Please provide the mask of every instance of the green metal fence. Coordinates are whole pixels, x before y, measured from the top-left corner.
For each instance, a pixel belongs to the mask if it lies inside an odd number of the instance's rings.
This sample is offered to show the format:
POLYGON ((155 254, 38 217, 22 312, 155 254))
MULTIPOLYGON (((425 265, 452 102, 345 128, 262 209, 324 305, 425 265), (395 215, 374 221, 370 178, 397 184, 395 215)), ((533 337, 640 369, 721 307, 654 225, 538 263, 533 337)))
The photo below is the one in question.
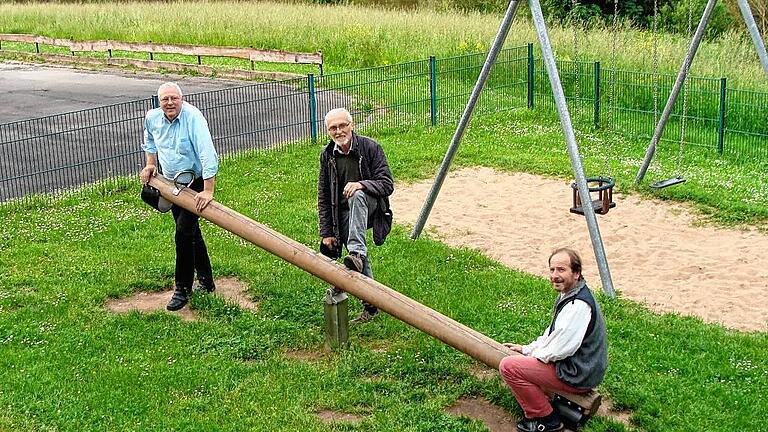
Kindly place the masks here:
MULTIPOLYGON (((485 60, 484 52, 447 58, 437 58, 352 71, 257 84, 185 96, 207 116, 217 148, 226 157, 247 150, 264 150, 286 145, 304 145, 326 140, 322 116, 330 108, 344 106, 350 109, 361 131, 374 127, 400 127, 404 125, 451 125, 461 116, 485 60)), ((152 105, 150 96, 142 100, 0 125, 0 207, 37 200, 46 201, 86 184, 113 181, 137 173, 144 161, 140 147, 143 113, 152 105), (109 142, 110 148, 84 152, 77 146, 109 142)), ((679 97, 659 145, 678 145, 685 117, 685 146, 726 154, 737 159, 768 160, 768 93, 728 88, 726 78, 689 77, 687 84, 687 109, 683 117, 683 97, 679 97)), ((609 128, 626 135, 650 139, 675 78, 671 75, 603 68, 599 62, 557 62, 574 126, 581 129, 609 128)), ((550 84, 541 60, 536 57, 532 44, 502 50, 474 112, 479 116, 504 110, 536 109, 557 119, 550 84)), ((137 180, 119 180, 121 186, 137 180)))
MULTIPOLYGON (((768 123, 765 118, 768 111, 768 93, 727 88, 727 79, 689 76, 674 106, 659 145, 679 145, 683 134, 682 146, 702 148, 728 154, 738 159, 768 158, 768 123)), ((602 68, 600 62, 557 62, 574 126, 582 128, 591 126, 610 128, 624 135, 650 140, 677 75, 608 69, 602 68)), ((534 60, 534 68, 531 97, 538 102, 530 107, 554 111, 555 107, 547 75, 540 60, 534 60)))

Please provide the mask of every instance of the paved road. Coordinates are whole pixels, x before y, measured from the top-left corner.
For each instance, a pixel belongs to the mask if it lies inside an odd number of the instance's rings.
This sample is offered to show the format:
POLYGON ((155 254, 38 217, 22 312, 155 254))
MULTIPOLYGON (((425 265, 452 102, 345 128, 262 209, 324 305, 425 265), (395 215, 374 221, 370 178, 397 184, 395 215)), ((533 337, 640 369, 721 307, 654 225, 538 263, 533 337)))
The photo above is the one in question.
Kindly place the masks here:
POLYGON ((162 83, 173 79, 181 86, 185 93, 194 93, 242 86, 244 81, 222 80, 214 80, 196 77, 174 77, 157 74, 136 74, 109 72, 105 73, 13 63, 0 63, 0 124, 57 114, 151 97, 162 83))
MULTIPOLYGON (((305 89, 274 83, 255 84, 239 81, 151 74, 135 74, 108 72, 94 72, 30 65, 0 63, 0 202, 31 193, 55 191, 117 175, 135 174, 144 163, 140 148, 142 140, 142 119, 158 86, 169 80, 177 81, 184 91, 187 100, 200 108, 206 116, 220 154, 270 146, 278 143, 307 137, 310 133, 308 99, 305 89)), ((336 106, 349 106, 349 99, 332 92, 320 92, 318 96, 317 116, 336 106)))

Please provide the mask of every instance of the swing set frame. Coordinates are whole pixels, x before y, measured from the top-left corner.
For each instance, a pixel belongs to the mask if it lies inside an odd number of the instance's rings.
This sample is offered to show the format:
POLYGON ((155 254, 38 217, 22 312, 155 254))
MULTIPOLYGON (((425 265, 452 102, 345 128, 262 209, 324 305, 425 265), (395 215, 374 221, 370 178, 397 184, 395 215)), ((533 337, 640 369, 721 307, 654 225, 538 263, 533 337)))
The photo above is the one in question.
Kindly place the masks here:
MULTIPOLYGON (((451 164, 491 70, 506 39, 514 16, 519 4, 519 0, 511 0, 494 41, 490 49, 446 153, 411 234, 412 239, 418 238, 433 207, 451 164)), ((551 87, 561 125, 564 135, 573 174, 581 202, 592 202, 585 174, 558 69, 539 0, 527 0, 540 45, 543 59, 551 87)), ((610 297, 615 297, 615 292, 595 211, 584 213, 604 292, 610 297)))

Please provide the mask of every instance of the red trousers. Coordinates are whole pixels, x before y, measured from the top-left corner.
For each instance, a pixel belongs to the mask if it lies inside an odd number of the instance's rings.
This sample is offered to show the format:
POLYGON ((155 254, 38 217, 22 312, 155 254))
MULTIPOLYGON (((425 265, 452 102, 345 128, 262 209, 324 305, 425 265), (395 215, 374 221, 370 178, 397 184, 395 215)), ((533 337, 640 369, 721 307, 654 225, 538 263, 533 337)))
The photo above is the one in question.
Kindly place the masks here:
POLYGON ((532 419, 538 417, 544 417, 552 413, 553 409, 546 394, 543 390, 545 388, 552 391, 560 391, 570 393, 586 393, 591 389, 577 388, 561 381, 557 376, 554 363, 544 363, 535 358, 522 355, 514 355, 503 358, 500 363, 499 370, 504 381, 511 389, 516 399, 522 408, 527 418, 532 419))

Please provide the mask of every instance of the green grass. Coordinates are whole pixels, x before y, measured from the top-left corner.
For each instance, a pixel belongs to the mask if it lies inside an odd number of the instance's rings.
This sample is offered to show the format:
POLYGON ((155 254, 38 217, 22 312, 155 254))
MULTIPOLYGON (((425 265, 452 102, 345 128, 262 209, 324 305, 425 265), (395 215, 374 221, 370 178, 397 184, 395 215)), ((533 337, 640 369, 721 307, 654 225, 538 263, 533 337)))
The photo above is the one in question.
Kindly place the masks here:
MULTIPOLYGON (((195 296, 191 304, 204 318, 188 324, 166 313, 114 315, 103 310, 105 300, 169 287, 173 278, 172 221, 141 204, 135 183, 117 182, 41 204, 0 209, 0 392, 0 431, 162 430, 291 431, 297 430, 480 431, 481 425, 442 413, 459 396, 481 395, 516 414, 520 409, 498 379, 483 382, 471 375, 472 359, 387 316, 351 333, 352 348, 310 361, 293 360, 283 354, 292 350, 321 351, 324 283, 208 223, 203 224, 217 277, 234 276, 243 281, 260 307, 254 314, 217 299, 195 296), (323 425, 313 414, 323 408, 364 415, 361 425, 323 425)), ((176 5, 0 5, 0 32, 26 32, 66 38, 144 40, 213 45, 252 45, 271 40, 262 47, 312 51, 321 45, 335 70, 476 49, 472 44, 490 42, 500 17, 423 12, 393 13, 363 9, 301 6, 189 3, 183 9, 176 5), (334 29, 335 17, 354 14, 353 31, 372 27, 358 45, 334 29), (373 51, 387 36, 386 50, 373 51), (157 22, 185 22, 184 26, 161 25, 157 22)), ((768 386, 768 340, 765 333, 742 333, 676 315, 656 315, 629 301, 601 298, 609 326, 611 368, 602 389, 622 408, 633 410, 633 423, 647 431, 761 430, 768 402, 761 391, 768 386)), ((497 340, 529 341, 547 324, 553 294, 545 280, 511 270, 470 250, 449 248, 429 238, 409 241, 407 227, 396 226, 386 244, 370 251, 375 273, 379 281, 497 340)), ((318 147, 288 148, 278 153, 247 154, 224 160, 217 188, 218 201, 309 246, 318 245, 315 189, 318 147)), ((568 178, 571 172, 559 125, 545 112, 517 110, 474 118, 453 166, 482 166, 568 178)), ((765 162, 732 159, 696 149, 686 152, 686 186, 666 189, 653 196, 694 203, 713 223, 765 228, 768 220, 768 185, 765 162)), ((396 179, 409 182, 434 176, 455 126, 434 127, 377 127, 368 130, 384 144, 396 179)), ((588 174, 601 171, 607 151, 619 193, 652 194, 632 182, 647 143, 580 126, 577 132, 588 174)), ((663 176, 675 170, 676 146, 661 146, 648 176, 663 176)), ((622 64, 641 66, 643 49, 633 37, 622 64)), ((622 431, 625 427, 599 417, 588 424, 585 431, 622 431)), ((528 25, 510 37, 512 46, 533 39, 528 25)), ((569 31, 552 29, 562 46, 568 46, 569 31)), ((596 45, 605 54, 605 36, 592 35, 596 45)), ((696 63, 715 68, 705 56, 696 63)), ((664 67, 676 69, 677 59, 664 67)))
MULTIPOLYGON (((520 409, 498 379, 481 382, 469 372, 475 361, 388 316, 351 332, 352 348, 310 361, 297 361, 283 355, 290 350, 321 351, 323 282, 206 222, 203 226, 217 277, 234 276, 247 283, 249 296, 261 303, 258 312, 247 312, 220 300, 196 296, 191 303, 204 319, 188 324, 166 313, 115 315, 102 309, 106 299, 169 287, 173 275, 172 219, 149 210, 137 197, 137 186, 112 188, 111 193, 86 193, 86 198, 64 197, 48 207, 1 213, 5 228, 0 238, 0 402, 0 430, 28 431, 135 430, 277 430, 480 431, 479 424, 442 413, 459 396, 483 396, 516 414, 520 409), (365 416, 361 425, 323 425, 313 414, 324 408, 365 416)), ((631 302, 601 297, 609 328, 611 367, 602 389, 622 408, 633 410, 633 420, 642 430, 677 431, 761 430, 763 420, 753 414, 768 408, 762 389, 768 385, 768 340, 765 333, 738 333, 691 318, 654 314, 631 302)), ((396 226, 386 244, 370 252, 377 280, 499 341, 529 341, 547 324, 553 293, 545 280, 510 270, 470 250, 450 248, 428 238, 410 241, 406 227, 396 226)), ((318 148, 305 146, 226 159, 218 179, 218 201, 313 248, 318 243, 315 189, 318 148)), ((566 175, 568 168, 558 127, 541 125, 532 113, 504 117, 472 126, 457 158, 456 166, 482 165, 554 175, 566 175)), ((395 177, 404 182, 432 176, 453 129, 448 127, 428 129, 405 128, 374 131, 387 151, 395 177)), ((584 431, 622 431, 624 427, 606 419, 594 419, 584 431)), ((600 135, 583 136, 587 146, 600 142, 600 135)))
MULTIPOLYGON (((445 12, 422 10, 399 11, 364 7, 273 3, 274 2, 189 2, 180 3, 153 3, 45 4, 0 4, 0 33, 26 33, 79 40, 113 40, 227 46, 237 46, 310 52, 323 51, 328 72, 404 62, 431 56, 445 57, 487 50, 499 27, 501 16, 496 14, 445 12)), ((562 60, 602 60, 604 66, 630 70, 651 70, 652 34, 625 27, 615 36, 603 28, 579 34, 578 48, 573 45, 573 29, 553 27, 548 30, 557 55, 562 60), (614 39, 617 53, 614 61, 614 39)), ((693 75, 729 78, 737 88, 766 88, 764 75, 749 37, 745 34, 727 34, 719 40, 703 42, 691 71, 693 75)), ((658 45, 660 71, 676 73, 687 50, 688 40, 676 35, 661 35, 658 45)), ((527 8, 521 8, 507 40, 508 47, 532 42, 538 44, 535 31, 529 21, 527 8)))

